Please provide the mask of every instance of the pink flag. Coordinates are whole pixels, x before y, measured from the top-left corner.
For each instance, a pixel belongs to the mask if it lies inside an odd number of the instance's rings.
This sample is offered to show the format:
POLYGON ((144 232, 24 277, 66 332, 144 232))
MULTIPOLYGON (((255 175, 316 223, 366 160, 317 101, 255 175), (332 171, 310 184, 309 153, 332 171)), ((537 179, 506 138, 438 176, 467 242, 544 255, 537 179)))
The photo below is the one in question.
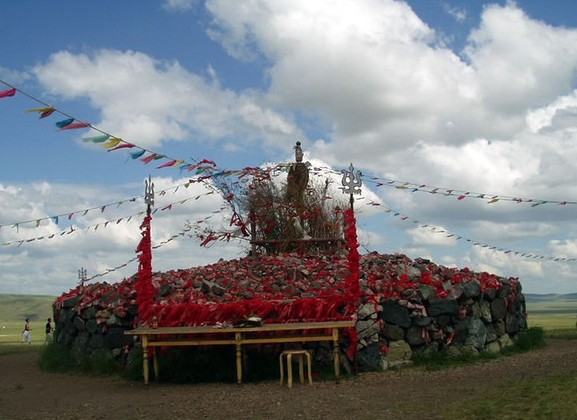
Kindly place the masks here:
POLYGON ((15 96, 16 90, 15 88, 12 89, 6 90, 4 91, 0 91, 0 98, 9 97, 15 96))

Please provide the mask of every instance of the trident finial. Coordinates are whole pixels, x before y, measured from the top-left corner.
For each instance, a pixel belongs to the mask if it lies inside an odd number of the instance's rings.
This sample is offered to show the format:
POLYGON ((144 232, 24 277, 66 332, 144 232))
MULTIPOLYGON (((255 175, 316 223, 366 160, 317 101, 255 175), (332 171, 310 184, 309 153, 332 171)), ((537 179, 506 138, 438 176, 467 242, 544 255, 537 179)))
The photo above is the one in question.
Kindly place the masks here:
POLYGON ((148 180, 145 180, 145 188, 144 201, 146 205, 147 203, 147 205, 150 210, 150 207, 154 206, 154 184, 151 180, 150 174, 148 180))
POLYGON ((361 194, 362 178, 362 172, 358 169, 355 174, 353 163, 351 163, 348 170, 344 169, 340 171, 343 175, 342 180, 343 189, 343 193, 348 194, 361 194))

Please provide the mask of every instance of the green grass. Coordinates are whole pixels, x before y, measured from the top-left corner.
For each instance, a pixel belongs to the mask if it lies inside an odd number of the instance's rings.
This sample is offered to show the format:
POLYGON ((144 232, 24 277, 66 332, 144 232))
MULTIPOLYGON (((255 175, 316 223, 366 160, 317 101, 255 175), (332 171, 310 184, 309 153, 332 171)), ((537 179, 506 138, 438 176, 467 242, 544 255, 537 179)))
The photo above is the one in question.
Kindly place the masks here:
POLYGON ((515 419, 574 419, 577 412, 577 400, 575 396, 577 392, 577 375, 573 372, 568 372, 562 375, 534 378, 516 382, 511 382, 505 385, 490 389, 479 396, 454 403, 449 403, 443 411, 443 418, 476 419, 494 419, 498 418, 515 419))
MULTIPOLYGON (((22 334, 24 326, 24 321, 11 321, 0 324, 0 347, 16 345, 22 343, 22 334)), ((45 339, 45 328, 46 320, 31 322, 31 332, 32 342, 31 346, 43 346, 45 339)))
POLYGON ((54 343, 49 343, 42 347, 42 352, 39 359, 39 366, 41 369, 53 372, 75 372, 90 375, 116 375, 122 373, 122 367, 112 359, 110 352, 105 350, 89 355, 84 354, 80 355, 74 354, 68 349, 60 347, 54 343))
POLYGON ((21 343, 23 329, 26 318, 29 318, 31 322, 32 346, 44 345, 45 335, 45 324, 48 317, 53 318, 52 311, 52 304, 56 298, 50 296, 20 295, 0 294, 0 354, 7 351, 4 347, 21 343))
POLYGON ((5 323, 13 321, 21 321, 23 325, 26 318, 28 318, 33 322, 45 322, 46 318, 52 317, 52 307, 55 297, 50 296, 24 295, 0 294, 0 326, 5 323))
POLYGON ((535 301, 527 301, 526 305, 527 317, 529 327, 540 327, 546 330, 567 329, 576 328, 577 318, 577 301, 573 299, 573 295, 553 295, 542 297, 535 301))

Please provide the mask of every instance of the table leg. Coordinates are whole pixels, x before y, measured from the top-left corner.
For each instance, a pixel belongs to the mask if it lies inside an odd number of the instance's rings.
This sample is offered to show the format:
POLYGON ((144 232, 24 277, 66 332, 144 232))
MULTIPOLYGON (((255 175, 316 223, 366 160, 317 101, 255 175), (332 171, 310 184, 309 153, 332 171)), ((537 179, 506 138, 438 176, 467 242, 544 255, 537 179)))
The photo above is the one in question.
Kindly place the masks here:
POLYGON ((148 337, 145 335, 143 335, 142 338, 143 363, 143 365, 144 384, 147 385, 149 384, 149 371, 148 350, 148 337))
POLYGON ((240 384, 242 383, 242 351, 241 344, 242 334, 240 333, 235 333, 236 347, 236 361, 237 379, 237 383, 240 384))
POLYGON ((292 388, 292 354, 289 353, 287 356, 287 378, 288 388, 292 388))
POLYGON ((339 333, 338 328, 333 328, 332 330, 333 342, 333 349, 334 369, 337 385, 340 381, 340 371, 339 348, 339 343, 338 345, 339 333))
POLYGON ((157 348, 155 347, 153 347, 153 365, 155 377, 155 380, 158 384, 159 380, 159 363, 158 359, 157 348))
POLYGON ((282 385, 284 381, 284 371, 283 356, 282 351, 279 357, 280 375, 280 385, 282 385))

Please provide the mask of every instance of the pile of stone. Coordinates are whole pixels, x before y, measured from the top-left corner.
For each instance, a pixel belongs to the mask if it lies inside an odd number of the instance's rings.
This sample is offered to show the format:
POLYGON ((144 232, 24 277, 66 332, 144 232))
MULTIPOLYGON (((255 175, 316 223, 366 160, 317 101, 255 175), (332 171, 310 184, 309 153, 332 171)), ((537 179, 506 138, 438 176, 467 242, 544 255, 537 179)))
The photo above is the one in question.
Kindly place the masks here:
MULTIPOLYGON (((361 294, 358 298, 356 335, 345 335, 344 348, 356 345, 357 362, 362 370, 376 370, 404 363, 415 353, 438 351, 463 352, 497 351, 511 343, 515 336, 526 328, 525 303, 518 279, 439 266, 425 259, 412 260, 402 254, 388 255, 371 253, 361 257, 361 294)), ((248 257, 185 270, 178 270, 153 274, 157 305, 225 305, 254 306, 256 302, 278 302, 303 301, 313 305, 324 297, 348 297, 345 280, 349 272, 345 255, 301 256, 287 255, 248 257)), ((56 342, 79 355, 107 352, 114 358, 122 359, 134 344, 124 331, 133 328, 137 322, 136 289, 137 275, 114 284, 96 283, 78 287, 58 298, 54 306, 54 317, 57 323, 56 342)), ((317 361, 331 357, 331 350, 319 345, 314 347, 317 361)), ((310 318, 314 312, 322 315, 322 311, 310 311, 294 321, 322 321, 310 318)), ((274 311, 269 311, 264 317, 264 322, 278 322, 274 311)), ((233 310, 230 321, 235 322, 233 310)))

